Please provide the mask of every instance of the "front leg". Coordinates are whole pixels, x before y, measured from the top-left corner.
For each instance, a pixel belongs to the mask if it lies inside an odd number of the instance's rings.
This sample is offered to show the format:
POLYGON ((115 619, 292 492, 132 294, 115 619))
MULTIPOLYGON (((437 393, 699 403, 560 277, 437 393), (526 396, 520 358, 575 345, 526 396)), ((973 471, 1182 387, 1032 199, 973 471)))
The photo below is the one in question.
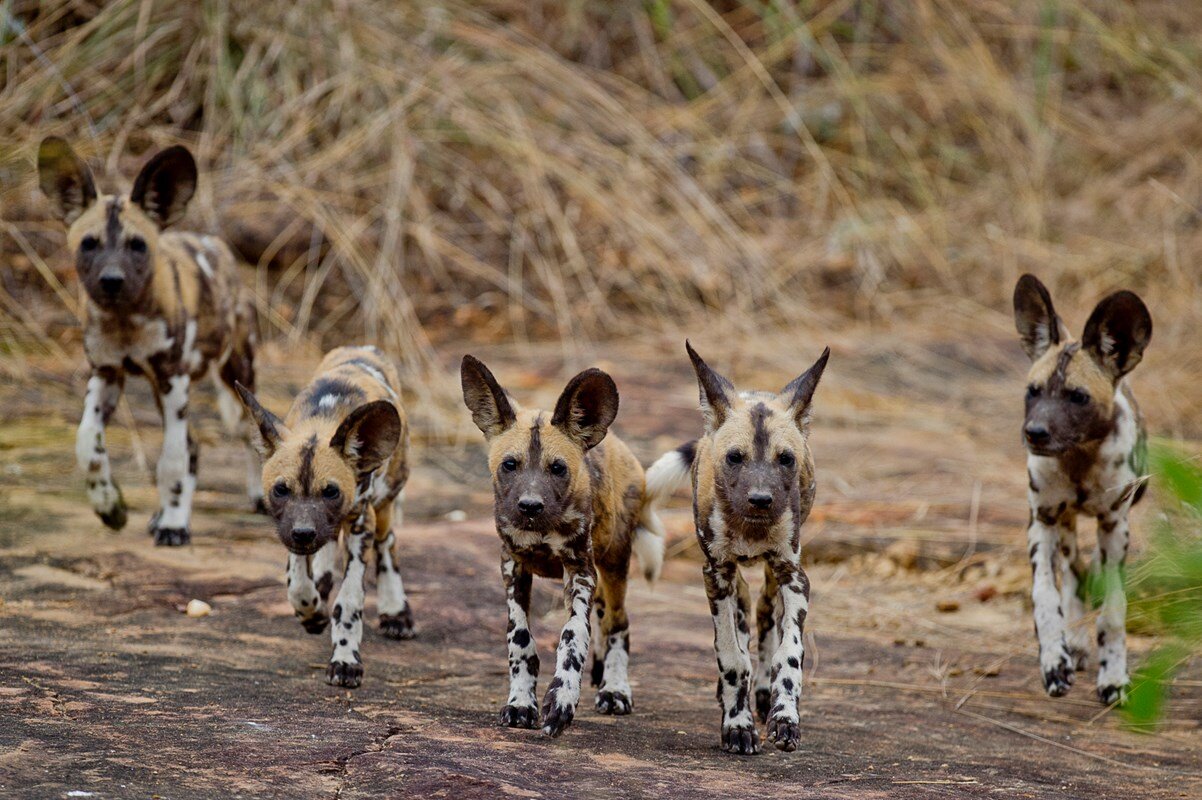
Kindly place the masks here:
POLYGON ((319 634, 326 630, 329 620, 327 605, 329 594, 332 587, 332 570, 337 542, 329 542, 315 554, 306 556, 289 553, 287 573, 288 598, 297 616, 308 633, 319 634))
MULTIPOLYGON (((400 501, 399 496, 394 503, 389 502, 376 510, 375 544, 379 623, 380 631, 385 637, 399 640, 415 638, 416 628, 411 607, 406 595, 397 561, 397 540, 392 526, 393 508, 399 509, 400 501)), ((395 514, 399 523, 400 514, 395 514)))
POLYGON ((765 563, 765 581, 757 605, 756 613, 758 645, 755 678, 755 698, 757 715, 761 723, 766 723, 771 709, 772 662, 780 641, 777 629, 777 597, 779 590, 775 575, 770 565, 765 563))
POLYGON ((569 617, 562 631, 556 654, 556 671, 543 700, 543 732, 552 737, 560 735, 572 722, 580 694, 583 667, 587 658, 591 632, 592 601, 596 583, 595 572, 590 553, 576 561, 564 563, 564 584, 565 604, 569 610, 569 617))
POLYGON ((343 579, 333 608, 331 632, 333 651, 327 671, 327 683, 354 689, 360 685, 364 671, 360 652, 363 624, 362 620, 365 595, 366 558, 374 533, 374 510, 366 504, 348 525, 346 537, 346 563, 343 579))
POLYGON ((796 749, 800 740, 799 715, 798 708, 802 684, 804 655, 803 635, 808 609, 810 583, 800 564, 800 554, 791 553, 783 557, 770 559, 770 565, 777 585, 781 610, 779 630, 779 642, 772 660, 771 673, 771 709, 769 713, 767 736, 781 751, 792 751, 796 749))
POLYGON ((1127 669, 1126 622, 1127 603, 1124 584, 1124 569, 1129 543, 1128 509, 1124 507, 1098 518, 1098 553, 1104 590, 1101 610, 1097 621, 1098 663, 1097 691, 1099 699, 1106 705, 1125 702, 1130 679, 1127 669))
POLYGON ((510 682, 508 700, 501 712, 500 721, 503 727, 538 728, 537 685, 540 663, 528 618, 533 574, 523 568, 507 550, 503 556, 501 569, 506 591, 508 616, 507 647, 510 682))
POLYGON ((1057 697, 1065 695, 1074 681, 1074 661, 1068 649, 1065 633, 1065 622, 1061 600, 1055 581, 1053 564, 1059 542, 1057 520, 1064 511, 1063 504, 1057 507, 1035 507, 1028 532, 1029 557, 1033 573, 1032 595, 1036 633, 1039 645, 1039 655, 1044 687, 1050 696, 1057 697))
POLYGON ((1065 618, 1065 639, 1076 670, 1084 669, 1088 660, 1089 646, 1088 629, 1081 623, 1085 613, 1084 591, 1087 574, 1084 562, 1079 553, 1075 513, 1067 511, 1056 521, 1059 538, 1059 550, 1055 559, 1060 578, 1061 607, 1065 618))
POLYGON ((760 745, 750 703, 750 683, 751 667, 747 636, 739 633, 739 620, 737 577, 737 566, 732 562, 715 563, 708 560, 703 571, 715 631, 714 644, 719 668, 718 697, 722 713, 722 747, 724 751, 747 755, 759 753, 760 745))
POLYGON ((119 488, 113 480, 106 445, 105 428, 115 410, 123 386, 124 376, 120 370, 112 367, 99 367, 94 369, 88 383, 84 409, 77 435, 76 450, 78 466, 87 474, 87 493, 91 506, 104 524, 114 530, 122 529, 128 520, 127 507, 119 488))
POLYGON ((188 374, 176 374, 159 381, 156 385, 163 424, 163 443, 157 467, 156 481, 160 499, 160 508, 150 523, 156 545, 175 546, 187 544, 190 540, 190 517, 193 494, 196 486, 197 444, 190 438, 188 427, 188 407, 190 380, 188 374))

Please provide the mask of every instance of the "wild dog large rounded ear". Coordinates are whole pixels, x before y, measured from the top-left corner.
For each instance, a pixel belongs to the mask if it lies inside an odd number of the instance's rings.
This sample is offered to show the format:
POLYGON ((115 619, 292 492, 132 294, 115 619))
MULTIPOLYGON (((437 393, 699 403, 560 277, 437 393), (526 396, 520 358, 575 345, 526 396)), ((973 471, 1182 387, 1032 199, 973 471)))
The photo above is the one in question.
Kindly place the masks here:
POLYGON ((253 393, 239 382, 235 381, 235 389, 243 405, 249 413, 256 424, 260 434, 256 441, 256 447, 263 458, 270 458, 278 448, 280 444, 287 435, 287 429, 279 418, 261 405, 253 393))
POLYGON ((516 422, 516 416, 508 397, 491 372, 481 361, 470 355, 464 355, 461 364, 461 384, 464 401, 472 415, 473 421, 489 440, 503 432, 516 422))
POLYGON ((1032 361, 1037 360, 1049 349, 1067 338, 1067 333, 1054 309, 1050 293, 1038 278, 1030 274, 1024 274, 1016 284, 1013 300, 1016 327, 1024 350, 1032 361))
POLYGON ((804 373, 793 381, 782 391, 782 395, 786 400, 798 426, 804 429, 810 420, 813 395, 823 374, 830 355, 830 350, 827 346, 816 362, 804 373))
POLYGON ((1138 296, 1128 291, 1119 291, 1103 299, 1094 310, 1086 324, 1082 339, 1082 347, 1105 372, 1115 381, 1127 374, 1141 361, 1143 352, 1152 337, 1152 319, 1146 306, 1138 296))
POLYGON ((580 373, 571 379, 557 401, 551 422, 562 430, 570 437, 581 443, 585 451, 593 448, 603 440, 618 411, 619 397, 616 385, 608 374, 596 368, 591 368, 580 373))
POLYGON ((197 166, 190 152, 182 146, 172 146, 158 153, 145 165, 135 180, 130 196, 131 201, 137 205, 162 228, 166 228, 183 217, 187 205, 194 193, 198 182, 197 166))
POLYGON ((47 137, 40 145, 38 155, 39 186, 49 201, 53 211, 68 227, 90 206, 95 202, 97 195, 91 171, 64 139, 57 137, 47 137))
POLYGON ((732 383, 712 369, 706 363, 692 347, 690 342, 686 340, 686 349, 695 371, 699 383, 700 407, 706 422, 707 431, 712 431, 722 426, 728 415, 735 390, 732 383))
POLYGON ((343 455, 359 475, 374 471, 391 457, 399 444, 401 433, 401 424, 398 411, 392 403, 384 400, 377 400, 359 407, 345 418, 330 441, 330 446, 343 455))

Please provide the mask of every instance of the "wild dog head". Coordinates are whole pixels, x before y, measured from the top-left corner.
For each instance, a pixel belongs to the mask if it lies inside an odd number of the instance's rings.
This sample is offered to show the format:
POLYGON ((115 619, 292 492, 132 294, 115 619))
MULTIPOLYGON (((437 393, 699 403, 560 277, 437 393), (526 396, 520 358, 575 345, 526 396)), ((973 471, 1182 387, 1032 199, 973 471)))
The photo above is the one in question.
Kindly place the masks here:
POLYGON ((356 408, 340 420, 316 418, 304 419, 295 431, 291 430, 274 414, 262 406, 249 390, 237 383, 240 398, 259 428, 261 453, 264 459, 263 486, 267 507, 277 524, 277 536, 292 553, 306 555, 337 539, 341 524, 350 512, 358 489, 394 454, 400 440, 401 424, 399 413, 393 404, 384 400, 370 402, 356 408))
POLYGON ((197 186, 197 168, 192 156, 185 147, 175 146, 159 152, 141 169, 128 196, 98 195, 91 171, 62 138, 52 137, 43 140, 38 152, 38 167, 41 187, 56 214, 68 227, 67 244, 75 258, 77 273, 90 299, 101 309, 113 312, 136 308, 150 290, 161 230, 180 219, 197 186))
POLYGON ((741 521, 747 527, 772 527, 790 507, 799 492, 799 467, 806 455, 812 399, 829 357, 829 347, 808 370, 787 385, 780 393, 758 392, 737 392, 731 382, 708 366, 687 341, 686 347, 697 376, 706 435, 713 444, 703 451, 713 462, 714 492, 725 517, 741 521))
POLYGON ((485 365, 468 354, 462 361, 461 376, 464 401, 487 440, 490 472, 495 490, 495 510, 498 526, 526 531, 545 532, 569 526, 591 510, 591 482, 584 455, 603 440, 618 411, 619 397, 613 378, 598 369, 587 369, 570 380, 551 413, 516 407, 485 365))
POLYGON ((1033 362, 1028 375, 1023 436, 1029 453, 1050 457, 1105 438, 1114 426, 1116 386, 1140 361, 1152 334, 1152 317, 1140 297, 1128 291, 1119 291, 1103 299, 1091 313, 1080 341, 1073 341, 1054 309, 1049 292, 1038 279, 1028 273, 1019 279, 1014 294, 1015 324, 1026 353, 1033 362))

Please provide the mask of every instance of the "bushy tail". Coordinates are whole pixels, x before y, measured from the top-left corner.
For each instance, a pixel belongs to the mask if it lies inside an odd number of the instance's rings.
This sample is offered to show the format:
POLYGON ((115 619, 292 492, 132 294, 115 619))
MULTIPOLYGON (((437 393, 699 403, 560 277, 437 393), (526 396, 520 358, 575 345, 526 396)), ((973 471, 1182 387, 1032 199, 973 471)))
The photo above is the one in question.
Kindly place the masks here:
POLYGON ((687 479, 690 473, 695 450, 696 442, 692 441, 662 456, 646 472, 646 499, 633 537, 632 548, 642 567, 645 578, 653 584, 661 572, 664 557, 666 533, 656 511, 660 502, 667 497, 687 479))

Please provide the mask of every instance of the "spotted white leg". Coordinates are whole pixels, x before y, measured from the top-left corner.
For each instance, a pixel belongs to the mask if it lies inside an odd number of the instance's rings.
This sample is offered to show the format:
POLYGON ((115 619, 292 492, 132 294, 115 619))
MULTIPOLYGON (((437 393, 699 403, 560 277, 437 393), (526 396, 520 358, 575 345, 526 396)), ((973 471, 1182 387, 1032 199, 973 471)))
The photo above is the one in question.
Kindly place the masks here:
POLYGON ((594 687, 601 686, 604 676, 607 647, 606 638, 602 632, 602 627, 606 613, 604 594, 599 591, 595 593, 592 620, 592 640, 591 653, 592 661, 590 681, 594 687))
POLYGON ((1126 506, 1098 518, 1099 559, 1104 592, 1101 610, 1097 621, 1098 663, 1097 691, 1100 700, 1107 704, 1125 702, 1130 680, 1127 669, 1126 624, 1127 603, 1124 585, 1124 571, 1129 541, 1129 530, 1126 506))
POLYGON ((765 566, 765 582, 758 601, 756 614, 757 628, 757 660, 755 676, 755 699, 757 715, 761 723, 766 723, 771 706, 771 687, 772 661, 778 646, 777 624, 778 608, 777 598, 778 588, 775 576, 770 567, 765 566))
POLYGON ((722 747, 724 751, 747 755, 759 753, 760 745, 749 699, 751 666, 747 645, 749 637, 740 635, 738 629, 738 610, 737 567, 734 563, 720 563, 707 562, 703 571, 715 632, 714 644, 719 670, 718 697, 722 713, 722 747))
POLYGON ((231 388, 215 375, 213 382, 217 391, 219 410, 223 425, 228 435, 238 437, 243 443, 246 453, 246 487, 251 507, 262 514, 267 511, 263 494, 260 456, 255 445, 253 428, 245 409, 231 388))
POLYGON ((602 660, 601 677, 595 701, 596 709, 604 714, 623 715, 631 713, 633 706, 633 697, 628 675, 629 657, 629 623, 625 607, 626 580, 627 568, 624 564, 619 570, 599 570, 599 587, 593 603, 605 611, 597 621, 599 630, 593 641, 600 640, 600 653, 594 651, 594 665, 599 656, 602 660))
POLYGON ((188 428, 188 406, 190 379, 185 373, 169 377, 161 383, 159 399, 163 425, 163 443, 157 467, 156 481, 160 499, 160 508, 151 522, 151 531, 157 545, 176 546, 186 544, 191 540, 189 528, 192 500, 196 484, 196 443, 190 439, 188 428))
POLYGON ((1057 697, 1064 695, 1073 683, 1074 669, 1073 660, 1068 650, 1065 634, 1064 616, 1054 574, 1054 560, 1059 541, 1056 521, 1062 510, 1039 508, 1034 511, 1028 531, 1028 551, 1033 574, 1032 596, 1042 678, 1045 689, 1050 696, 1057 697))
POLYGON ((556 654, 556 671, 544 697, 543 706, 543 733, 553 737, 560 735, 572 722, 580 695, 583 667, 587 659, 590 636, 592 603, 596 582, 595 571, 590 557, 564 565, 564 595, 569 617, 562 631, 556 654))
POLYGON ((367 505, 349 523, 346 538, 346 564, 342 581, 332 612, 331 638, 333 645, 333 652, 327 671, 327 683, 354 689, 360 685, 364 671, 360 652, 363 624, 363 612, 365 596, 366 558, 373 537, 374 510, 367 505))
POLYGON ((1087 663, 1089 650, 1089 632, 1083 621, 1085 610, 1084 594, 1087 575, 1085 565, 1079 554, 1075 514, 1067 511, 1058 519, 1059 550, 1055 560, 1060 579, 1060 591, 1061 607, 1064 614, 1066 643, 1076 671, 1084 669, 1087 663))
POLYGON ((396 535, 390 528, 384 539, 375 538, 376 566, 379 620, 381 633, 386 637, 399 640, 412 638, 417 635, 411 607, 407 598, 400 573, 396 563, 396 535))
POLYGON ((508 618, 507 648, 510 679, 508 699, 500 714, 501 726, 535 729, 539 724, 539 713, 537 705, 537 683, 540 664, 536 646, 530 628, 528 616, 532 583, 532 574, 515 561, 509 553, 504 553, 501 568, 506 590, 508 618))
POLYGON ((123 386, 123 375, 118 369, 102 367, 95 369, 88 383, 84 409, 77 435, 76 448, 77 464, 86 474, 87 493, 91 506, 104 524, 114 530, 122 529, 128 520, 127 508, 119 488, 112 478, 110 462, 107 451, 105 428, 115 410, 123 386))
POLYGON ((329 622, 327 607, 328 596, 332 585, 332 565, 336 543, 332 542, 325 545, 315 554, 307 556, 290 553, 288 557, 287 576, 288 597, 296 615, 308 633, 319 634, 325 631, 329 622))
POLYGON ((809 580, 801 566, 799 554, 789 554, 784 557, 771 559, 771 566, 775 575, 781 609, 779 632, 779 643, 771 660, 771 706, 766 737, 782 751, 795 751, 800 741, 799 714, 798 708, 802 685, 804 653, 804 624, 808 614, 809 580))

